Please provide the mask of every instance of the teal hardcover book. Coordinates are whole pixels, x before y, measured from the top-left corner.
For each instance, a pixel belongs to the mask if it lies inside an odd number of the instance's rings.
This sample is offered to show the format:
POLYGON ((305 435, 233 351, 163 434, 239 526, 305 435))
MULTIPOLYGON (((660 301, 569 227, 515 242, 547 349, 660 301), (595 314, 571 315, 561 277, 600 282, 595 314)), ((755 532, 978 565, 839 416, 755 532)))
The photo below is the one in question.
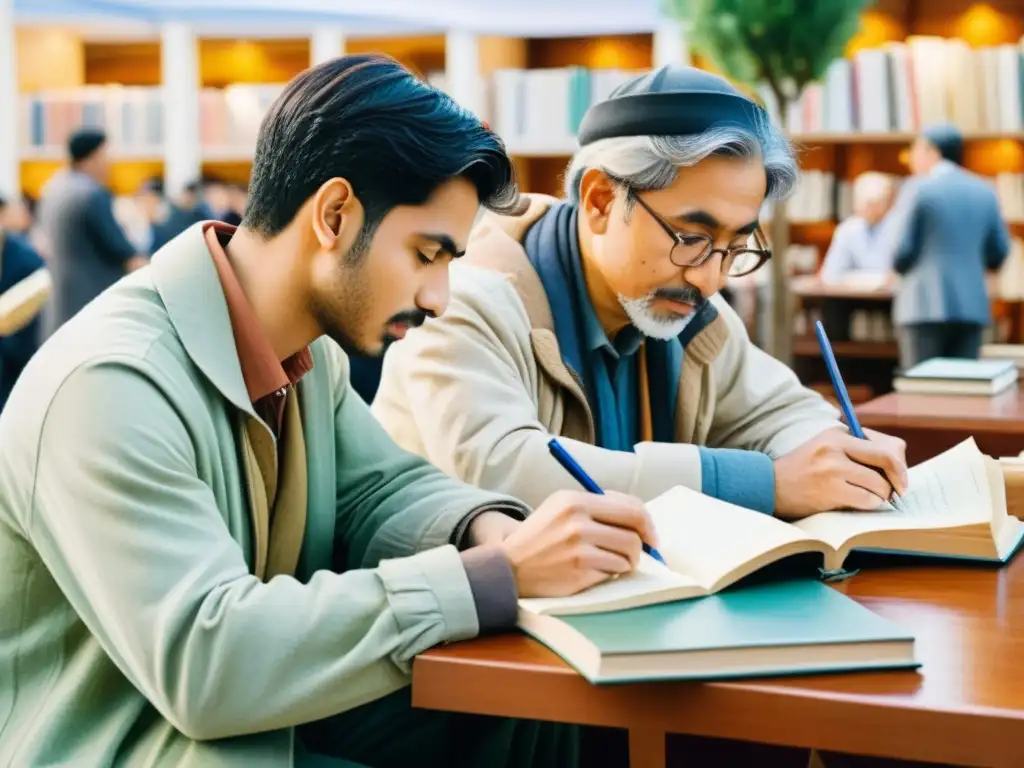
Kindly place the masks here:
POLYGON ((898 392, 913 394, 940 394, 995 395, 1017 384, 1019 371, 1014 360, 985 359, 978 360, 947 358, 932 358, 913 367, 894 379, 893 388, 898 392))
POLYGON ((521 628, 557 653, 592 683, 682 679, 702 680, 894 668, 915 668, 919 665, 914 656, 913 637, 908 631, 820 582, 812 580, 792 580, 737 588, 704 598, 672 602, 619 611, 561 616, 520 613, 521 628))

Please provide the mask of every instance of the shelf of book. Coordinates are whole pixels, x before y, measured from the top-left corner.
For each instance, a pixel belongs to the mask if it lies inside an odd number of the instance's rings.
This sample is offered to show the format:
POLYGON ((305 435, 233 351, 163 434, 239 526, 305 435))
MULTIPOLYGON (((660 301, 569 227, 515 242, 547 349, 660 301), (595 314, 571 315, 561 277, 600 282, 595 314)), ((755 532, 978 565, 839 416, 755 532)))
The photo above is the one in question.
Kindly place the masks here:
MULTIPOLYGON (((895 341, 837 341, 831 344, 836 358, 884 360, 898 360, 898 348, 895 341)), ((795 357, 821 358, 821 352, 816 337, 799 336, 794 338, 793 349, 795 357)))
MULTIPOLYGON (((119 194, 131 194, 146 177, 162 173, 164 159, 163 120, 164 96, 161 81, 161 44, 157 41, 96 42, 84 40, 70 30, 19 29, 17 38, 21 96, 18 114, 19 154, 22 190, 36 197, 47 178, 66 161, 66 140, 71 131, 82 125, 102 127, 109 135, 109 152, 114 164, 110 186, 119 194)), ((245 40, 198 39, 196 45, 200 86, 200 138, 204 172, 223 173, 233 180, 246 181, 260 119, 288 80, 310 64, 310 40, 301 38, 245 40)), ((357 39, 348 40, 349 52, 379 51, 389 54, 422 76, 444 67, 444 35, 357 39)))
MULTIPOLYGON (((882 0, 863 17, 863 30, 850 44, 848 58, 836 62, 823 82, 810 88, 788 117, 805 168, 833 174, 837 188, 868 168, 905 174, 901 154, 921 123, 943 117, 962 123, 968 139, 968 167, 994 177, 996 169, 1024 173, 1024 108, 1021 104, 1022 30, 1020 0, 993 0, 981 11, 970 0, 938 0, 924 4, 901 0, 882 0), (969 64, 973 77, 966 82, 949 63, 969 64)), ((479 38, 479 65, 484 95, 478 111, 504 138, 528 190, 558 194, 563 170, 575 147, 574 133, 585 109, 635 72, 654 65, 654 35, 638 34, 585 38, 479 38)), ((205 162, 245 164, 266 100, 256 94, 261 88, 266 96, 309 63, 309 38, 243 40, 200 39, 196 45, 203 99, 211 102, 201 111, 205 162)), ((35 50, 43 62, 56 56, 66 72, 62 79, 51 72, 42 82, 23 83, 23 90, 49 92, 59 85, 74 88, 90 85, 157 86, 160 80, 160 42, 78 42, 42 43, 38 39, 19 41, 19 62, 35 50)), ((387 38, 353 38, 347 41, 348 52, 384 51, 425 77, 442 85, 447 52, 444 34, 387 38)), ((51 161, 62 141, 34 139, 25 146, 24 162, 51 161)), ((121 163, 158 156, 163 148, 155 141, 142 150, 111 147, 121 163)), ((840 219, 839 206, 824 215, 840 219)))

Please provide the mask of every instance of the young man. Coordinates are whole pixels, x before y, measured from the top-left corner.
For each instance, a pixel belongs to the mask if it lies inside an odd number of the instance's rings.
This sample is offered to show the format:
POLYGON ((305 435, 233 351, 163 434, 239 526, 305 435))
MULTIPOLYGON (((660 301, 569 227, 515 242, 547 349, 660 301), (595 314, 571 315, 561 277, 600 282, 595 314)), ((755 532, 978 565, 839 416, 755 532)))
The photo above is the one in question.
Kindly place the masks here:
POLYGON ((142 270, 109 290, 49 340, 23 374, 0 421, 0 748, 0 765, 284 766, 573 766, 576 747, 573 730, 564 726, 410 710, 407 686, 414 655, 436 644, 513 626, 517 596, 569 594, 634 568, 651 525, 638 499, 558 494, 531 513, 518 500, 465 486, 393 444, 349 385, 344 347, 369 353, 446 307, 448 262, 463 251, 480 204, 502 211, 517 200, 511 165, 498 140, 473 117, 389 59, 357 56, 334 60, 297 76, 274 104, 260 129, 244 226, 202 222, 175 238, 142 270))
POLYGON ((84 128, 73 133, 68 142, 70 168, 54 176, 44 187, 39 206, 39 223, 47 243, 49 266, 53 276, 53 296, 43 316, 43 337, 47 337, 104 290, 126 274, 146 264, 146 259, 129 240, 114 216, 112 195, 106 187, 109 171, 106 135, 100 130, 84 128))
POLYGON ((575 481, 548 455, 548 438, 556 434, 602 487, 650 499, 677 484, 788 519, 837 508, 871 509, 907 484, 902 442, 875 434, 869 441, 852 438, 823 399, 801 385, 789 369, 751 344, 737 315, 716 295, 729 276, 750 273, 769 259, 757 220, 765 199, 786 196, 798 175, 792 150, 761 109, 719 77, 688 67, 667 67, 633 79, 587 113, 579 135, 581 146, 566 175, 568 202, 534 198, 524 216, 491 216, 475 230, 466 258, 452 270, 452 304, 444 317, 426 324, 387 354, 373 411, 398 442, 458 478, 535 503, 556 490, 575 488, 575 481))

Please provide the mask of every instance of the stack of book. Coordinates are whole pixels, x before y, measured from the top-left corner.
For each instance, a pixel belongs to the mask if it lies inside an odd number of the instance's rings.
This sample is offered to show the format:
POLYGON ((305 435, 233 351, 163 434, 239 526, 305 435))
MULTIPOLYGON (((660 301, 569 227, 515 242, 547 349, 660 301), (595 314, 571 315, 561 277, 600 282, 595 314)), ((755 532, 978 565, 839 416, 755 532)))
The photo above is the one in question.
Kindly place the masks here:
POLYGON ((937 357, 924 361, 905 371, 894 379, 893 386, 897 392, 911 394, 966 395, 995 396, 1016 386, 1019 374, 1016 361, 1012 359, 990 359, 974 360, 937 357))
MULTIPOLYGON (((647 504, 658 534, 662 563, 644 554, 637 571, 566 598, 522 599, 519 603, 519 627, 554 650, 593 683, 606 683, 648 679, 697 679, 916 666, 912 636, 897 624, 884 619, 819 581, 850 576, 842 569, 851 551, 863 550, 1006 563, 1024 541, 1024 523, 1008 514, 1002 468, 969 440, 909 470, 909 488, 896 507, 882 501, 876 511, 824 512, 791 524, 679 486, 647 504), (791 557, 818 553, 825 568, 802 576, 776 569, 774 577, 763 570, 791 557)), ((802 559, 789 562, 799 570, 802 559)))

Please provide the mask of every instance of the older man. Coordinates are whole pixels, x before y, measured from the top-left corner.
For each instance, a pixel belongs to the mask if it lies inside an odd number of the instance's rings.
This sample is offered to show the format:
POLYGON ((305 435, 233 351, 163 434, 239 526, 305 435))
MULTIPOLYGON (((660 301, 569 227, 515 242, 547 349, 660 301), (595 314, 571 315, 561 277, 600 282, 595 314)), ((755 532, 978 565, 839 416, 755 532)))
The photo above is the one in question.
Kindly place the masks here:
POLYGON ((567 172, 567 202, 535 197, 520 216, 490 216, 476 228, 464 260, 452 268, 452 299, 446 315, 414 331, 387 354, 374 413, 398 442, 461 479, 535 503, 556 490, 576 487, 574 481, 548 454, 547 441, 557 434, 601 486, 649 499, 679 483, 762 512, 790 519, 834 508, 873 508, 907 483, 902 443, 874 433, 869 441, 852 438, 825 400, 799 384, 792 371, 751 344, 737 315, 716 295, 729 277, 751 273, 770 259, 757 219, 765 199, 785 197, 798 177, 792 149, 760 108, 722 79, 693 68, 673 66, 636 77, 589 111, 579 131, 581 148, 567 172))

